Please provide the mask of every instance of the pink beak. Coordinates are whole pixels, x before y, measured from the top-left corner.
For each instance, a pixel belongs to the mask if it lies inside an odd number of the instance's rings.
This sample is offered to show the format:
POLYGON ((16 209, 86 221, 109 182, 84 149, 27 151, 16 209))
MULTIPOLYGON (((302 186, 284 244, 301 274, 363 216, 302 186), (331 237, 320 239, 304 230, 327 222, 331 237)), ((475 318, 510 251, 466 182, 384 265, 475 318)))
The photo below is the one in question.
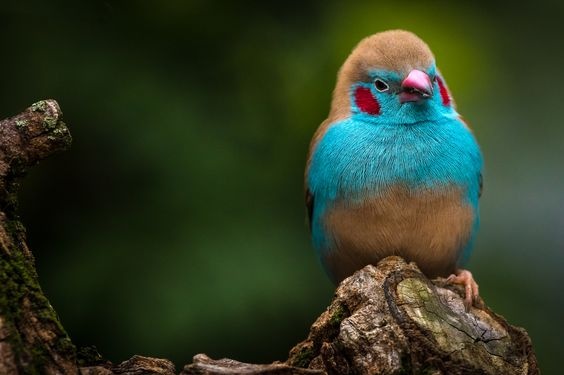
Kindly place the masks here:
POLYGON ((402 90, 400 93, 400 103, 411 102, 418 102, 422 100, 430 97, 433 93, 433 87, 431 81, 429 77, 425 72, 418 70, 412 70, 408 75, 403 81, 401 85, 402 90))

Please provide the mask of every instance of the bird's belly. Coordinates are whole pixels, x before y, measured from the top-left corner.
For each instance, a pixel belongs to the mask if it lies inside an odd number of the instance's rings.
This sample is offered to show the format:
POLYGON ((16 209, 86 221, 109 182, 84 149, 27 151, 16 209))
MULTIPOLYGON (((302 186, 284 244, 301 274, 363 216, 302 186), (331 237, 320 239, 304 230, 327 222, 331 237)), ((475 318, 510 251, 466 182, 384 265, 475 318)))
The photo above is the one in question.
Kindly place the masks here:
POLYGON ((422 191, 415 191, 394 186, 383 193, 353 203, 345 200, 338 201, 327 210, 323 218, 323 226, 332 239, 333 244, 332 249, 324 253, 323 262, 334 279, 338 282, 368 264, 374 264, 388 255, 399 255, 409 261, 414 261, 428 277, 447 276, 455 270, 461 250, 469 240, 475 215, 472 206, 465 201, 461 189, 451 187, 439 190, 429 189, 422 191))

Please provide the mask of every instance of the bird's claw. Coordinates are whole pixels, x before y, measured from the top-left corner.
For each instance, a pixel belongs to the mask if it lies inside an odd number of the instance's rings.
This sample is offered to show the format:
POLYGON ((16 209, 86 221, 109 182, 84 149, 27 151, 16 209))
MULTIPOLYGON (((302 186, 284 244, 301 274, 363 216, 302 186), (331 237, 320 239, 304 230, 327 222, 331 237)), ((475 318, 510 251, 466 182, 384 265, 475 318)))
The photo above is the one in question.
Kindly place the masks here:
POLYGON ((462 269, 458 269, 455 273, 451 275, 446 279, 447 283, 463 285, 465 289, 465 293, 464 304, 467 312, 472 306, 477 303, 479 298, 478 285, 475 281, 470 271, 462 269))

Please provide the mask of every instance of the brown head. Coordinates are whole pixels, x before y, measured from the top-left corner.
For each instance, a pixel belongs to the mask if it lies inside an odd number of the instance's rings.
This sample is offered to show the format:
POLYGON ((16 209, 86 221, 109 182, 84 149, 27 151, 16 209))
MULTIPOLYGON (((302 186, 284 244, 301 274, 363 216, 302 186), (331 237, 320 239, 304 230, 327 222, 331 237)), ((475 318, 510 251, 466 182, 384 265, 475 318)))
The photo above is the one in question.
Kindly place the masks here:
POLYGON ((413 71, 427 72, 435 64, 435 59, 428 45, 413 33, 402 30, 391 30, 378 33, 365 38, 356 46, 339 71, 336 86, 334 90, 329 122, 333 122, 348 117, 350 113, 350 94, 351 86, 358 82, 365 82, 370 83, 374 82, 374 78, 370 73, 376 71, 386 71, 395 72, 403 79, 407 78, 413 71))

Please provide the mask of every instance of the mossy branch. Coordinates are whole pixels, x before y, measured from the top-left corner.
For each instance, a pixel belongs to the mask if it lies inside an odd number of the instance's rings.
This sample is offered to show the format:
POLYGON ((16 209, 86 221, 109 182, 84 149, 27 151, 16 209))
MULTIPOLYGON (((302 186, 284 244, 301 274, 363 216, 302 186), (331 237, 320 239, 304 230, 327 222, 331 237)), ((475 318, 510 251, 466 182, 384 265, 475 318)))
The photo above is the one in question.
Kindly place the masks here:
POLYGON ((19 183, 27 168, 34 165, 44 158, 56 152, 64 150, 70 145, 71 137, 66 125, 61 121, 62 114, 55 100, 45 100, 36 103, 20 114, 0 122, 0 374, 76 374, 75 348, 61 325, 55 312, 40 288, 35 268, 33 256, 26 243, 25 231, 16 213, 19 183))

